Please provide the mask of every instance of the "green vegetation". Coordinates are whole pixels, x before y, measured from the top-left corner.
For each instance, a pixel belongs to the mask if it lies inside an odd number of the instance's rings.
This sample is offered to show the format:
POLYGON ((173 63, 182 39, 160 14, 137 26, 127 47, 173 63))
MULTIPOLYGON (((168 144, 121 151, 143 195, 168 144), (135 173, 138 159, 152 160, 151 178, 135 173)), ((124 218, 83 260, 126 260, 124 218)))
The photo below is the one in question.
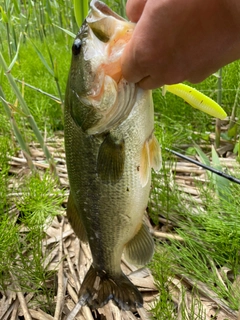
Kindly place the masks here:
MULTIPOLYGON (((0 190, 1 197, 0 210, 0 292, 6 292, 12 284, 11 279, 18 279, 19 284, 25 293, 39 292, 39 300, 30 302, 42 307, 48 314, 53 314, 55 287, 48 284, 53 272, 48 270, 46 258, 54 246, 44 247, 45 231, 56 215, 59 219, 62 212, 63 192, 59 185, 59 180, 51 173, 56 171, 52 157, 53 149, 48 150, 46 140, 55 138, 57 132, 63 130, 63 118, 62 111, 65 89, 71 57, 72 37, 61 29, 67 30, 75 34, 78 29, 74 16, 73 1, 69 0, 10 1, 0 0, 0 50, 1 54, 0 73, 0 190), (17 174, 12 171, 9 161, 11 156, 19 156, 22 149, 31 169, 35 167, 29 144, 41 145, 41 136, 43 151, 46 157, 49 151, 50 169, 44 172, 33 169, 31 174, 17 174), (8 67, 10 82, 4 73, 4 60, 8 67), (14 86, 18 87, 18 92, 13 90, 14 86), (36 125, 33 130, 33 119, 36 125)), ((239 140, 239 109, 240 61, 223 68, 221 86, 218 77, 214 75, 194 87, 217 101, 220 89, 222 106, 232 119, 224 122, 218 154, 210 146, 215 143, 216 124, 212 118, 190 107, 179 98, 168 92, 164 98, 160 89, 153 92, 156 114, 156 135, 162 146, 163 164, 162 170, 153 176, 153 187, 148 209, 151 220, 157 230, 181 237, 176 239, 164 237, 157 241, 156 255, 150 265, 161 295, 153 308, 153 314, 158 319, 176 319, 179 313, 183 319, 208 319, 200 298, 205 291, 205 298, 215 294, 218 307, 226 306, 235 311, 239 310, 240 292, 238 285, 240 274, 240 203, 239 198, 240 186, 210 174, 200 179, 198 174, 189 173, 186 169, 182 176, 187 177, 199 194, 197 198, 182 190, 177 181, 179 177, 176 170, 176 160, 164 147, 171 148, 180 152, 199 156, 202 162, 209 164, 211 159, 214 166, 219 169, 225 170, 219 158, 237 158, 230 173, 236 177, 240 175, 238 167, 240 145, 239 140), (189 300, 189 291, 193 300, 187 304, 189 300), (195 145, 201 145, 201 152, 195 145)), ((107 4, 124 17, 124 0, 107 0, 107 4)))
MULTIPOLYGON (((46 231, 56 216, 60 219, 64 211, 62 205, 65 198, 63 190, 59 189, 59 180, 50 172, 56 172, 52 156, 46 141, 55 136, 55 132, 63 129, 63 116, 62 112, 64 95, 71 55, 72 38, 58 27, 77 33, 78 28, 74 18, 72 1, 45 1, 33 2, 29 1, 0 1, 0 95, 1 99, 0 108, 0 192, 1 196, 0 217, 0 292, 7 295, 9 289, 16 291, 19 287, 24 294, 35 294, 29 303, 29 307, 37 306, 49 314, 54 314, 56 287, 53 281, 53 273, 58 272, 49 266, 48 257, 54 249, 54 244, 46 245, 44 241, 46 237, 46 231), (33 155, 29 143, 40 144, 50 165, 49 169, 44 172, 37 170, 33 162, 33 155), (13 174, 9 162, 11 156, 21 157, 21 148, 33 173, 24 168, 17 174, 13 174)), ((47 165, 46 160, 42 165, 47 165)))

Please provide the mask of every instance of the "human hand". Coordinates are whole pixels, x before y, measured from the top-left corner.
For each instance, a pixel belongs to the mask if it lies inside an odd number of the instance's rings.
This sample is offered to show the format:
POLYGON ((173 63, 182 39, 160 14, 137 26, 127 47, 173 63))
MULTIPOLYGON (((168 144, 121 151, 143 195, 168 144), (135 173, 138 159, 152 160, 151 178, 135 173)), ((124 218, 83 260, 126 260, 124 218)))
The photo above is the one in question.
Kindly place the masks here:
POLYGON ((206 4, 201 0, 128 0, 126 8, 127 14, 130 20, 137 23, 132 38, 126 46, 122 56, 122 71, 124 78, 131 82, 137 83, 144 89, 153 89, 161 86, 165 84, 172 84, 181 82, 185 80, 192 82, 199 82, 216 71, 221 67, 235 60, 240 58, 240 0, 209 0, 206 4))

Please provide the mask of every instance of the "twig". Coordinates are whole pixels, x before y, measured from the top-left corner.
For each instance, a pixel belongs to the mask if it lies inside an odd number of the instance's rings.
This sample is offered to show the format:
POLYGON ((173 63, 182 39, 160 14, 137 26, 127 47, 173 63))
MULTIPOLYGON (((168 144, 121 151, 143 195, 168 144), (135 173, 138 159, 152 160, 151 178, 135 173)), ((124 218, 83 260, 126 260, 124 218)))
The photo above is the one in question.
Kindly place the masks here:
POLYGON ((184 239, 181 237, 177 235, 175 235, 168 233, 157 231, 152 230, 151 233, 151 234, 157 238, 170 239, 179 241, 184 242, 184 239))
POLYGON ((14 309, 16 304, 19 305, 19 301, 18 299, 16 300, 8 307, 5 308, 7 309, 0 310, 1 311, 0 316, 1 316, 1 320, 5 320, 9 319, 10 314, 12 313, 14 309))
POLYGON ((142 320, 149 320, 150 318, 150 314, 143 308, 138 308, 137 310, 142 320))
MULTIPOLYGON (((90 320, 94 320, 90 309, 88 306, 85 305, 83 306, 81 311, 83 315, 85 318, 85 319, 90 320)), ((83 304, 82 301, 81 304, 83 304)))
POLYGON ((73 287, 70 285, 70 283, 67 284, 67 289, 69 294, 72 299, 73 302, 76 303, 77 303, 79 299, 77 294, 73 287))
POLYGON ((17 315, 19 303, 19 300, 17 300, 14 302, 14 306, 10 320, 14 320, 17 319, 17 315))
POLYGON ((57 298, 56 307, 54 315, 54 320, 60 320, 63 306, 64 296, 64 291, 65 293, 64 286, 63 259, 63 220, 61 224, 60 232, 59 251, 59 260, 60 262, 58 274, 58 285, 57 298))
POLYGON ((212 301, 218 305, 223 311, 229 315, 234 317, 238 316, 237 313, 237 311, 231 309, 224 300, 219 298, 214 292, 209 289, 208 289, 206 285, 200 281, 195 281, 185 275, 181 274, 180 276, 189 284, 194 287, 194 286, 197 287, 198 292, 212 301))
MULTIPOLYGON (((32 161, 33 165, 37 167, 39 167, 45 169, 51 168, 50 167, 49 163, 45 163, 38 161, 32 161)), ((11 157, 9 158, 13 161, 16 161, 18 163, 26 163, 27 165, 28 161, 24 158, 11 157)), ((58 167, 56 166, 57 170, 62 172, 67 173, 67 169, 64 167, 58 167)), ((19 165, 15 163, 10 161, 10 164, 15 165, 19 165)))
MULTIPOLYGON (((45 242, 46 247, 47 246, 53 243, 60 241, 61 236, 59 235, 60 236, 53 237, 49 239, 48 238, 45 242)), ((64 232, 63 231, 62 238, 66 238, 71 235, 73 234, 73 230, 71 229, 69 230, 68 230, 64 232)))
POLYGON ((76 285, 76 291, 78 292, 80 288, 80 283, 78 279, 77 275, 74 269, 71 259, 70 259, 68 251, 66 247, 65 243, 63 243, 64 253, 67 259, 68 264, 76 285))
POLYGON ((47 314, 41 310, 36 311, 38 310, 29 309, 30 314, 32 315, 34 319, 41 320, 54 320, 54 319, 51 315, 47 314))
POLYGON ((29 312, 24 296, 22 292, 19 284, 15 276, 11 273, 10 274, 13 281, 13 284, 17 292, 17 295, 23 312, 25 319, 26 320, 32 320, 32 318, 29 312))
POLYGON ((82 308, 82 304, 80 300, 79 300, 73 309, 69 314, 70 315, 68 315, 66 320, 74 320, 75 317, 81 309, 82 308))

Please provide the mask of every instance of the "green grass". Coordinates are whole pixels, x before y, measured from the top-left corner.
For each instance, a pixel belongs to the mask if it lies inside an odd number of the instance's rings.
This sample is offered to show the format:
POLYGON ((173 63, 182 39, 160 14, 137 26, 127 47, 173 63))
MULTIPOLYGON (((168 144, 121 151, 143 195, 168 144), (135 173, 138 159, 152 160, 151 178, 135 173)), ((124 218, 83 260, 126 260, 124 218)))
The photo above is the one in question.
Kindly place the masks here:
MULTIPOLYGON (((24 83, 28 84, 47 93, 59 98, 57 87, 52 75, 48 72, 38 56, 32 44, 28 41, 20 47, 19 60, 14 66, 11 73, 15 78, 23 82, 23 84, 19 84, 20 91, 24 93, 24 97, 34 118, 38 124, 39 128, 43 130, 47 129, 50 134, 54 131, 63 129, 62 109, 60 103, 31 88, 27 87, 24 83)), ((71 55, 70 45, 62 46, 61 43, 61 37, 57 40, 49 39, 47 44, 51 43, 51 52, 55 57, 55 52, 59 52, 55 59, 58 67, 59 83, 61 92, 64 95, 68 72, 70 63, 71 55)), ((14 103, 16 98, 13 93, 6 79, 4 79, 2 87, 6 97, 7 101, 14 103)), ((32 42, 34 43, 45 57, 48 61, 48 55, 45 44, 37 39, 32 42)), ((20 122, 23 118, 19 106, 17 106, 15 110, 15 116, 20 122)))
MULTIPOLYGON (((160 89, 153 92, 156 115, 156 135, 163 148, 163 168, 159 174, 153 174, 153 186, 149 208, 150 219, 160 229, 159 217, 163 217, 173 225, 172 231, 183 237, 183 242, 169 240, 158 242, 156 253, 150 265, 161 294, 153 309, 154 317, 164 319, 176 319, 177 313, 176 304, 172 302, 171 278, 185 276, 196 282, 196 291, 198 280, 202 282, 230 307, 238 310, 240 293, 233 292, 232 288, 240 272, 240 233, 239 186, 235 184, 225 184, 225 195, 222 191, 224 182, 213 176, 209 176, 210 182, 203 184, 197 182, 201 195, 203 211, 192 204, 190 199, 188 205, 169 173, 168 163, 174 167, 175 159, 164 148, 173 148, 183 153, 187 152, 196 154, 195 143, 207 146, 211 144, 210 135, 215 129, 215 124, 212 118, 190 107, 179 98, 168 92, 164 98, 160 89), (219 280, 218 273, 225 267, 232 277, 225 276, 223 283, 219 280)), ((71 56, 72 38, 54 26, 57 25, 77 34, 78 28, 74 18, 73 2, 60 0, 31 2, 27 1, 12 1, 0 0, 0 4, 6 15, 4 22, 4 14, 0 14, 0 50, 9 66, 16 53, 21 31, 26 33, 22 38, 18 56, 10 74, 18 80, 17 84, 42 135, 53 138, 56 132, 63 129, 62 99, 63 101, 71 56), (52 94, 52 98, 42 93, 52 94), (28 84, 37 89, 29 88, 28 84)), ((53 313, 54 286, 50 291, 48 280, 52 275, 43 264, 44 258, 42 247, 42 241, 45 235, 44 228, 56 215, 61 214, 62 194, 56 187, 57 183, 55 179, 48 171, 41 177, 33 174, 11 188, 13 175, 9 171, 8 156, 17 154, 20 147, 14 135, 11 123, 5 112, 4 105, 0 102, 0 192, 1 196, 0 213, 0 290, 7 290, 12 273, 17 278, 25 292, 40 291, 46 312, 53 313), (23 196, 15 198, 10 196, 14 190, 23 196), (16 208, 13 215, 9 213, 12 207, 16 208), (23 226, 28 232, 22 232, 23 226)), ((11 111, 11 120, 15 122, 26 144, 37 140, 26 115, 0 66, 0 84, 11 111)), ((222 106, 230 116, 234 104, 238 105, 240 97, 236 94, 240 83, 240 61, 223 68, 222 77, 222 106)), ((202 92, 216 100, 218 84, 216 76, 212 76, 196 86, 202 92)), ((124 0, 112 1, 107 2, 119 14, 124 15, 124 0)), ((228 138, 236 146, 239 138, 239 123, 236 123, 235 134, 228 138)), ((191 319, 206 319, 199 304, 199 312, 196 316, 193 309, 191 319)), ((186 308, 183 302, 181 313, 183 319, 188 319, 186 308)), ((184 287, 181 292, 183 301, 186 293, 184 287)), ((192 305, 199 303, 196 297, 192 305)), ((39 306, 41 301, 32 301, 39 306)), ((208 158, 212 153, 206 151, 208 158)), ((239 172, 235 170, 234 174, 239 176, 239 172)))
MULTIPOLYGON (((17 154, 19 147, 12 130, 11 121, 15 122, 18 129, 23 139, 28 144, 33 141, 37 142, 36 137, 30 125, 28 116, 24 112, 18 98, 13 91, 0 66, 0 85, 6 100, 9 104, 11 113, 11 120, 10 122, 1 103, 0 104, 0 192, 1 196, 0 213, 0 291, 5 291, 10 288, 15 289, 12 285, 11 277, 17 278, 22 291, 26 293, 37 292, 30 304, 41 308, 50 314, 54 313, 55 306, 54 297, 56 288, 48 281, 53 278, 52 271, 48 271, 48 267, 44 261, 53 247, 44 248, 45 228, 49 225, 54 217, 62 214, 63 192, 55 187, 59 184, 48 171, 43 175, 38 175, 34 173, 28 177, 13 179, 9 171, 8 156, 17 154), (10 195, 15 193, 20 195, 16 197, 10 195)), ((64 95, 69 66, 70 64, 72 39, 67 35, 53 26, 52 22, 64 28, 69 28, 76 33, 78 29, 73 18, 73 6, 71 2, 51 1, 51 16, 47 15, 50 9, 46 5, 43 10, 43 2, 36 2, 33 8, 30 3, 22 6, 22 16, 16 9, 13 3, 6 1, 0 1, 0 5, 9 15, 8 25, 0 20, 1 46, 1 52, 9 66, 16 53, 20 32, 25 30, 26 34, 21 40, 19 54, 11 71, 11 75, 23 83, 17 82, 18 87, 42 135, 49 137, 53 136, 56 131, 63 130, 62 106, 60 102, 45 95, 43 91, 59 99, 64 95), (44 59, 54 71, 54 76, 49 72, 37 53, 36 46, 44 59), (27 84, 37 88, 36 90, 29 88, 27 84), (36 11, 41 8, 41 13, 36 11)), ((21 1, 15 1, 18 5, 21 1)))
POLYGON ((195 281, 197 280, 205 283, 207 287, 217 294, 220 299, 226 300, 231 308, 238 310, 239 306, 239 301, 240 295, 231 290, 234 281, 236 280, 240 270, 239 256, 240 240, 240 229, 239 225, 240 215, 236 209, 239 207, 239 199, 235 200, 235 195, 239 193, 239 187, 231 189, 237 193, 232 193, 231 202, 221 202, 221 204, 213 201, 209 196, 206 202, 207 208, 205 213, 193 214, 191 210, 183 210, 181 213, 181 218, 176 229, 177 234, 181 236, 184 240, 183 242, 172 241, 171 246, 163 244, 173 262, 171 266, 175 274, 183 274, 190 277, 195 281), (232 271, 232 280, 226 276, 224 280, 224 284, 220 281, 217 273, 224 267, 232 271))
MULTIPOLYGON (((159 300, 154 307, 154 312, 165 315, 160 319, 176 319, 178 313, 171 301, 171 291, 172 285, 170 279, 190 278, 195 287, 191 291, 198 290, 201 282, 223 303, 234 310, 239 310, 239 304, 240 292, 237 288, 240 271, 240 202, 239 198, 240 186, 214 174, 209 174, 209 182, 203 184, 196 181, 200 193, 201 205, 192 202, 190 194, 187 200, 176 184, 174 184, 168 170, 165 166, 165 160, 174 168, 174 163, 165 152, 163 156, 163 168, 159 174, 154 174, 153 186, 149 208, 150 216, 153 222, 161 228, 159 217, 165 218, 172 227, 169 228, 183 240, 163 240, 157 243, 156 253, 151 265, 160 294, 159 300)), ((193 313, 191 319, 208 319, 205 314, 201 316, 193 313)), ((236 165, 235 176, 239 177, 240 173, 236 165)), ((172 136, 168 137, 169 132, 165 140, 172 142, 172 136)), ((216 156, 213 151, 213 160, 217 164, 216 156)), ((197 311, 202 312, 202 307, 200 303, 197 311)), ((183 319, 188 319, 189 315, 183 314, 183 319)), ((206 296, 211 296, 205 289, 206 296)), ((201 289, 199 295, 203 296, 201 289)), ((217 168, 223 171, 221 166, 217 168)))

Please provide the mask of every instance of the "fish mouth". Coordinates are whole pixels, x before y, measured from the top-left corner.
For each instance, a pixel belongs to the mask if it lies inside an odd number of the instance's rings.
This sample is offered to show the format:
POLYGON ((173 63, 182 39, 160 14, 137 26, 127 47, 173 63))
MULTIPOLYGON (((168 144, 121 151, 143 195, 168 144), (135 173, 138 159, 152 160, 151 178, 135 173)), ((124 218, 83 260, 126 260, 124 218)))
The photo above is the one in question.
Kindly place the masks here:
POLYGON ((102 47, 103 52, 102 53, 103 59, 102 63, 99 64, 98 71, 103 71, 105 75, 109 76, 117 82, 118 84, 122 77, 120 59, 126 43, 130 40, 135 24, 127 21, 123 18, 118 15, 110 9, 107 5, 102 2, 97 0, 93 0, 90 4, 91 9, 89 14, 86 19, 86 23, 88 24, 90 31, 100 42, 100 45, 98 42, 98 47, 102 47))
POLYGON ((100 120, 88 130, 88 134, 100 134, 115 127, 127 118, 131 111, 135 95, 135 84, 130 84, 122 77, 121 62, 121 56, 126 44, 130 40, 135 24, 127 21, 119 16, 101 1, 93 0, 90 4, 90 11, 86 19, 82 28, 83 35, 80 30, 80 36, 83 44, 82 49, 83 66, 87 66, 88 68, 83 68, 84 72, 83 80, 85 84, 85 92, 78 92, 78 90, 74 90, 74 95, 83 105, 93 107, 100 120))
MULTIPOLYGON (((118 20, 123 21, 127 21, 122 17, 120 16, 109 8, 106 4, 100 1, 96 0, 92 0, 90 4, 90 8, 96 12, 98 12, 99 18, 106 16, 111 16, 118 20)), ((91 16, 89 15, 87 19, 88 19, 88 22, 90 22, 91 16)), ((93 18, 96 19, 96 16, 93 18)))

